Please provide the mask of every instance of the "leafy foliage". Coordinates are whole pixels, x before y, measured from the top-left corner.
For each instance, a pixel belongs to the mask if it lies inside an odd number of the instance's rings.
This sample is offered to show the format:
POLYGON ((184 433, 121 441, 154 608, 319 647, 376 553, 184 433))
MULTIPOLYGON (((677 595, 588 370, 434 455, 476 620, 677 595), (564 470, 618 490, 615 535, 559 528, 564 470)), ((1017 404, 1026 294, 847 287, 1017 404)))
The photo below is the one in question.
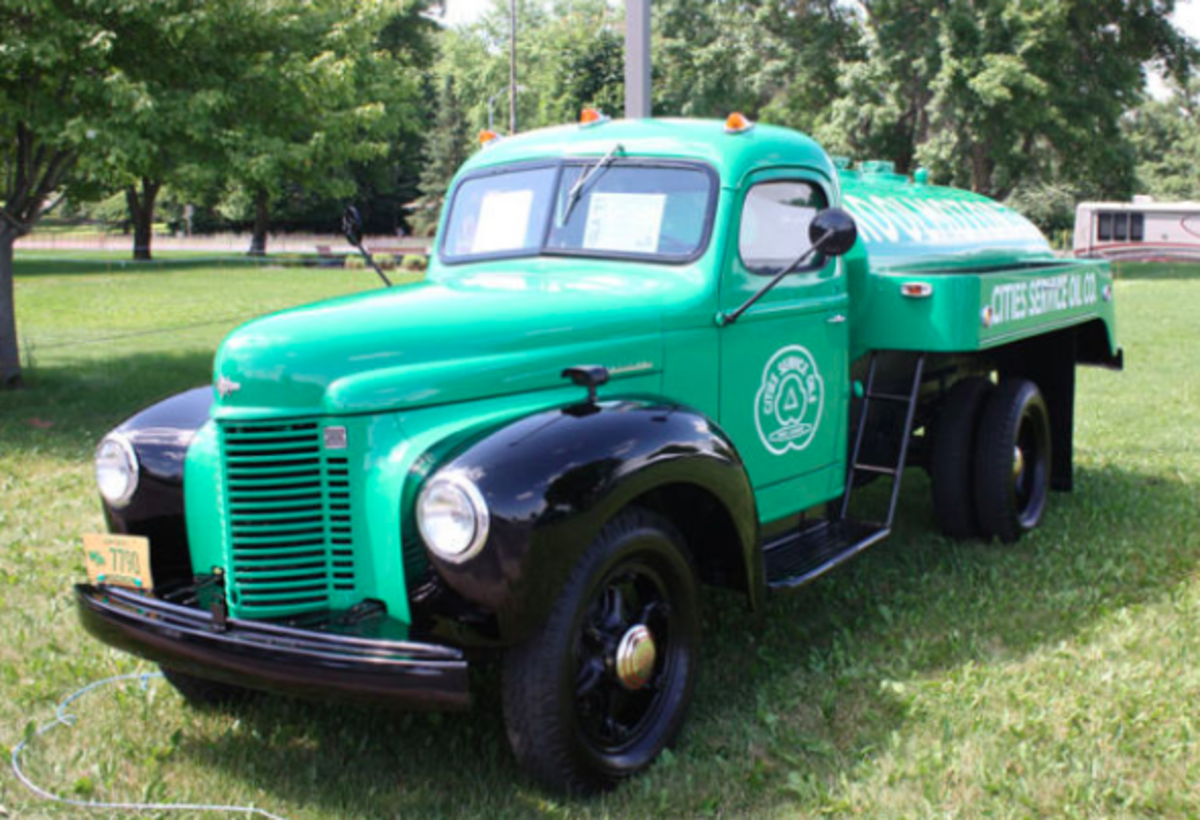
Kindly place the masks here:
POLYGON ((352 168, 377 162, 393 153, 393 135, 414 131, 419 122, 420 78, 418 71, 429 50, 401 22, 419 30, 430 25, 420 14, 429 6, 424 0, 320 0, 278 0, 271 4, 271 25, 258 35, 265 40, 237 84, 235 95, 238 117, 227 125, 220 138, 226 154, 226 185, 244 189, 254 208, 254 234, 251 253, 264 253, 269 209, 285 197, 299 193, 307 196, 348 197, 357 192, 352 168))
POLYGON ((1164 200, 1185 200, 1200 201, 1200 74, 1194 74, 1186 86, 1177 88, 1175 96, 1165 101, 1151 101, 1137 109, 1124 122, 1138 160, 1138 181, 1140 191, 1164 200))
POLYGON ((864 3, 863 40, 865 58, 847 63, 841 78, 842 96, 818 128, 822 137, 851 152, 892 159, 903 172, 919 161, 931 168, 935 178, 1003 198, 1023 179, 1094 181, 1107 196, 1128 196, 1133 186, 1133 156, 1118 127, 1122 113, 1141 100, 1146 62, 1156 61, 1184 73, 1193 55, 1192 45, 1166 19, 1174 3, 1065 0, 1045 4, 1011 0, 984 3, 967 0, 872 0, 864 3))
POLYGON ((446 76, 438 93, 435 125, 425 145, 424 164, 420 179, 422 198, 416 202, 412 216, 413 228, 421 235, 432 235, 437 226, 438 218, 451 178, 471 153, 467 121, 455 90, 454 76, 446 76))

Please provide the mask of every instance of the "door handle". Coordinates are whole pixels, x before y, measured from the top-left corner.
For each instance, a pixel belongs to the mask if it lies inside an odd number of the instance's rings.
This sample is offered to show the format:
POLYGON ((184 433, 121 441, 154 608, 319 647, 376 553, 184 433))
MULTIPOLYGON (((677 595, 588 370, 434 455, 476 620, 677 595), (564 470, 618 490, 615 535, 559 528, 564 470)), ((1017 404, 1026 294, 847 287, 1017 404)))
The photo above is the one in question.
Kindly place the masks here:
POLYGON ((838 324, 845 323, 847 320, 846 316, 842 314, 835 314, 835 315, 827 319, 827 323, 832 324, 838 324))

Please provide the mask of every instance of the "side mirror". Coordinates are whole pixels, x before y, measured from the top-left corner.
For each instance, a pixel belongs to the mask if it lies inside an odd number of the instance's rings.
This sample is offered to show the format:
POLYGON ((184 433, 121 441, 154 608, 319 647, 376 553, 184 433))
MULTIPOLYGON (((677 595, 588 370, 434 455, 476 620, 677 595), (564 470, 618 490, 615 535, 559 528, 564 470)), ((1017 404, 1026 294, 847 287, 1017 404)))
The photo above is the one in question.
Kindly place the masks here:
POLYGON ((844 255, 853 247, 857 239, 857 228, 853 217, 844 210, 837 208, 829 208, 818 213, 810 223, 809 234, 810 242, 816 252, 833 257, 844 255))
POLYGON ((352 205, 347 205, 344 210, 342 220, 342 231, 345 237, 350 244, 355 247, 361 247, 364 226, 362 217, 358 209, 352 205))

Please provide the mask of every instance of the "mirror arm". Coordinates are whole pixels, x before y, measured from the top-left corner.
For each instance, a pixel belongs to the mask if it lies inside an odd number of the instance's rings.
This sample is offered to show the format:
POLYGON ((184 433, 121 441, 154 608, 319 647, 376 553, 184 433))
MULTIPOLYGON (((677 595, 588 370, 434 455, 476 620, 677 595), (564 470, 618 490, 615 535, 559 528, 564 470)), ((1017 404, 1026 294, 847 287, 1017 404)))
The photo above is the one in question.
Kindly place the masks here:
POLYGON ((722 311, 717 314, 717 324, 722 327, 734 324, 745 312, 789 275, 815 254, 819 252, 824 243, 833 235, 833 231, 827 231, 798 258, 783 268, 763 287, 740 306, 732 311, 722 311))
POLYGON ((387 287, 391 287, 394 285, 374 260, 372 255, 365 249, 360 240, 358 244, 354 245, 366 261, 378 275, 387 287))

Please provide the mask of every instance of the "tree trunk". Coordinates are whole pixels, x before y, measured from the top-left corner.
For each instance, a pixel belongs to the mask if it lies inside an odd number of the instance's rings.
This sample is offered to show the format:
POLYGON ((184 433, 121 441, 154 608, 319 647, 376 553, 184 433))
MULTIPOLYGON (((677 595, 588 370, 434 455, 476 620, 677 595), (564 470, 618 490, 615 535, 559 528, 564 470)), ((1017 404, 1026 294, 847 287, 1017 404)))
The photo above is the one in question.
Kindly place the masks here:
POLYGON ((269 224, 269 200, 266 191, 258 191, 255 197, 255 215, 254 219, 251 245, 247 255, 254 256, 265 256, 267 247, 267 236, 269 224))
POLYGON ((17 238, 16 232, 8 229, 0 229, 0 391, 21 387, 22 378, 15 312, 13 259, 14 255, 14 244, 17 238))
POLYGON ((161 183, 144 177, 141 182, 142 188, 140 193, 135 185, 131 185, 126 188, 126 198, 134 229, 133 259, 143 261, 151 260, 151 247, 155 202, 161 183))

